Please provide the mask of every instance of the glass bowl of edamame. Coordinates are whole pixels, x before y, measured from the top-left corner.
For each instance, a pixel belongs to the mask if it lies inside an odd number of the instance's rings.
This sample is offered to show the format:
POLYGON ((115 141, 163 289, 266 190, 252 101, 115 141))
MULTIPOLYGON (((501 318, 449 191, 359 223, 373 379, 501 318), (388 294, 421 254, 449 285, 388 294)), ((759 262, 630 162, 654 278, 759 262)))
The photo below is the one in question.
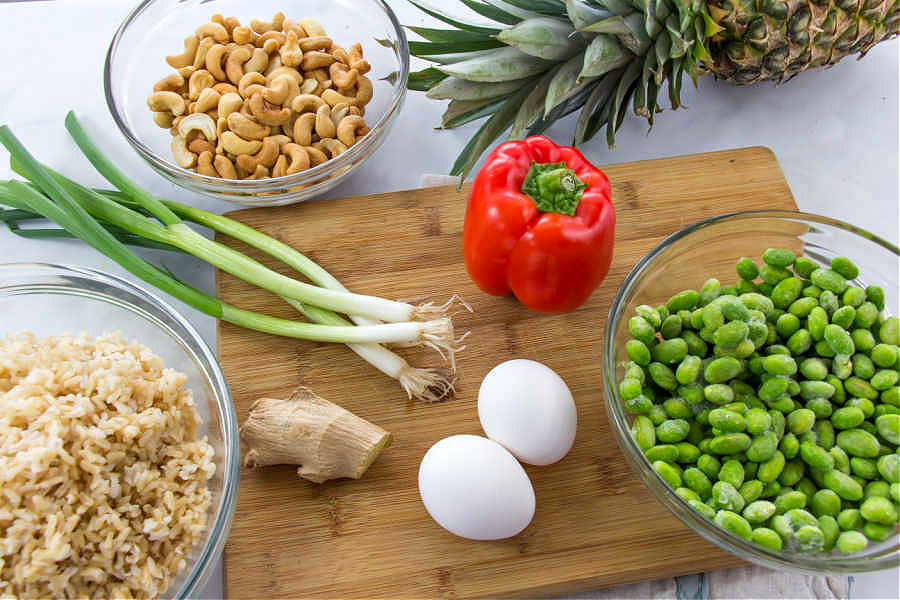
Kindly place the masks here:
POLYGON ((899 248, 850 224, 812 214, 784 211, 750 211, 719 216, 693 224, 664 239, 632 268, 613 301, 604 333, 602 366, 609 418, 626 459, 656 497, 686 525, 707 540, 741 558, 768 567, 818 573, 854 573, 900 566, 898 519, 900 500, 900 296, 898 289, 899 248))

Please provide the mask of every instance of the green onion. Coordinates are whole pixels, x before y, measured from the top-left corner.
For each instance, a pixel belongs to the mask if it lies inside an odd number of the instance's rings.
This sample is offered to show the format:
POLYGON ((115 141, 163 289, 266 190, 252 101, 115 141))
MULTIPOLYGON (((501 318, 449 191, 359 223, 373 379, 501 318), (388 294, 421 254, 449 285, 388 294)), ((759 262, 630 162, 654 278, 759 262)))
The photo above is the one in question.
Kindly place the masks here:
MULTIPOLYGON (((190 235, 211 243, 208 239, 192 231, 176 215, 173 223, 170 210, 158 211, 171 223, 167 226, 158 224, 144 216, 69 180, 63 184, 37 161, 24 147, 7 126, 0 126, 0 142, 9 150, 16 170, 28 177, 33 187, 17 181, 6 182, 2 188, 4 203, 18 210, 42 215, 112 259, 134 275, 206 314, 247 328, 287 337, 339 343, 419 343, 452 351, 456 350, 451 319, 444 317, 422 322, 404 322, 359 326, 332 325, 305 323, 276 318, 237 308, 180 281, 136 255, 90 214, 100 215, 107 222, 156 242, 165 243, 190 251, 181 245, 187 237, 182 230, 190 231, 190 235)), ((162 204, 147 200, 148 194, 141 199, 132 198, 140 206, 151 212, 162 204)), ((229 249, 233 253, 243 257, 244 264, 254 267, 260 265, 251 259, 229 249)), ((216 253, 220 250, 214 246, 208 246, 216 253)), ((230 253, 222 252, 222 256, 230 257, 230 253)))

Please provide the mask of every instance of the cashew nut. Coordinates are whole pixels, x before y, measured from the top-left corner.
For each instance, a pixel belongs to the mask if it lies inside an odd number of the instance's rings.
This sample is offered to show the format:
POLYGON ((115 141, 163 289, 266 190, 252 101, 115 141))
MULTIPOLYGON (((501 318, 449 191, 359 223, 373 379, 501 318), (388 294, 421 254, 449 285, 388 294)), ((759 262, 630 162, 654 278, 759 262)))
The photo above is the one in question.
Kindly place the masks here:
POLYGON ((316 20, 312 18, 301 18, 294 21, 303 28, 307 36, 313 37, 314 36, 327 36, 326 32, 322 25, 316 20))
POLYGON ((269 22, 262 21, 258 19, 252 19, 250 25, 252 30, 260 34, 264 34, 270 31, 281 31, 285 17, 285 15, 281 12, 277 12, 273 17, 271 21, 269 22))
POLYGON ((180 166, 186 169, 192 167, 195 163, 197 158, 196 154, 192 153, 187 149, 184 136, 176 136, 172 138, 171 149, 176 162, 180 166))
POLYGON ((186 116, 179 124, 178 128, 181 136, 187 137, 189 133, 194 130, 199 130, 208 141, 214 141, 217 137, 216 124, 210 116, 204 113, 197 113, 186 116))
POLYGON ((283 75, 287 75, 293 78, 299 85, 302 80, 301 74, 294 68, 284 66, 280 66, 266 74, 267 85, 271 85, 275 79, 283 75))
POLYGON ((279 149, 286 144, 292 142, 292 140, 289 136, 281 134, 276 135, 272 135, 265 139, 270 139, 275 141, 279 145, 279 149))
POLYGON ((245 178, 253 180, 269 178, 270 174, 269 169, 260 164, 256 166, 255 172, 251 175, 245 178))
POLYGON ((310 156, 304 147, 296 144, 286 144, 283 148, 284 154, 289 158, 290 162, 286 169, 285 174, 288 175, 294 174, 307 169, 310 167, 310 156))
POLYGON ((298 38, 306 37, 306 31, 291 18, 286 18, 282 24, 282 29, 285 34, 289 34, 290 32, 294 32, 298 38))
POLYGON ((326 104, 326 101, 321 97, 309 94, 300 94, 292 102, 291 107, 296 113, 301 114, 305 112, 314 112, 326 104))
POLYGON ((200 69, 204 67, 208 50, 217 44, 214 39, 210 37, 206 37, 201 39, 196 52, 192 65, 196 69, 200 69))
POLYGON ((206 52, 205 61, 206 70, 210 72, 217 80, 224 81, 227 77, 222 67, 223 59, 227 52, 227 46, 220 44, 215 44, 206 52))
POLYGON ((261 48, 254 48, 251 58, 243 66, 245 73, 252 72, 257 72, 262 73, 266 68, 268 66, 269 58, 268 54, 261 48))
POLYGON ((262 145, 262 140, 249 140, 241 137, 233 131, 227 131, 222 134, 221 139, 225 150, 231 154, 238 156, 242 154, 254 154, 259 151, 262 145))
POLYGON ((348 112, 349 114, 353 115, 364 116, 364 112, 365 112, 364 108, 361 108, 357 106, 350 106, 348 112))
POLYGON ((334 45, 328 52, 339 62, 345 65, 349 66, 350 62, 349 56, 347 52, 343 47, 338 45, 334 45))
POLYGON ((280 177, 285 175, 288 163, 287 162, 287 157, 282 154, 278 158, 271 172, 272 177, 280 177))
POLYGON ((349 66, 358 71, 360 75, 363 75, 370 70, 370 64, 363 59, 363 53, 361 43, 357 42, 350 46, 348 50, 349 60, 350 58, 349 66))
POLYGON ((287 32, 286 40, 279 52, 282 64, 291 67, 295 67, 301 64, 304 59, 304 54, 299 45, 298 40, 298 36, 296 32, 292 30, 287 32))
POLYGON ((331 118, 331 111, 330 107, 322 105, 317 111, 316 114, 315 129, 320 138, 332 138, 335 136, 336 130, 335 126, 331 118))
POLYGON ((300 94, 313 94, 317 90, 319 86, 319 82, 314 79, 305 79, 300 88, 300 94))
POLYGON ((331 138, 327 138, 315 143, 312 146, 320 149, 324 148, 332 159, 337 157, 348 149, 341 141, 331 138))
POLYGON ((277 126, 287 122, 291 115, 291 110, 287 108, 276 109, 273 105, 266 102, 261 93, 254 93, 247 102, 251 112, 256 120, 266 125, 277 126))
POLYGON ((239 94, 234 92, 229 92, 220 97, 217 108, 220 118, 226 118, 232 113, 238 111, 243 104, 243 100, 239 94))
POLYGON ((216 155, 213 162, 215 169, 220 177, 228 179, 237 179, 238 177, 234 164, 229 159, 223 155, 216 155))
POLYGON ((185 84, 185 80, 178 72, 172 73, 158 81, 153 87, 153 92, 162 91, 171 91, 180 93, 183 89, 185 84))
POLYGON ((342 119, 349 114, 349 105, 346 103, 340 103, 331 108, 331 119, 336 127, 342 119))
POLYGON ((215 41, 220 43, 229 41, 230 36, 224 25, 214 22, 210 22, 199 26, 194 33, 200 38, 207 37, 212 37, 215 41))
POLYGON ((205 113, 217 107, 218 103, 221 98, 221 94, 212 88, 205 88, 200 93, 195 104, 194 112, 204 112, 205 113))
POLYGON ((336 129, 338 140, 343 144, 348 147, 352 146, 356 141, 358 137, 361 137, 370 131, 363 118, 359 116, 349 115, 341 120, 336 129))
POLYGON ((215 151, 215 147, 209 142, 204 139, 195 139, 187 144, 188 150, 194 153, 199 155, 207 151, 214 155, 215 151))
POLYGON ((218 177, 218 174, 213 166, 213 160, 214 152, 207 151, 203 151, 199 153, 197 160, 197 172, 203 175, 214 177, 218 177))
POLYGON ((255 38, 254 32, 249 28, 244 26, 237 26, 232 32, 233 41, 238 44, 246 44, 255 42, 254 38, 255 38))
POLYGON ((357 84, 358 73, 355 69, 350 69, 344 64, 340 62, 334 62, 329 68, 329 75, 334 84, 338 88, 349 88, 357 84))
POLYGON ((254 171, 258 163, 268 168, 273 168, 280 153, 280 147, 278 141, 271 137, 268 137, 263 140, 262 146, 258 153, 252 156, 248 155, 237 156, 238 166, 249 172, 254 171))
MULTIPOLYGON (((318 51, 311 51, 303 54, 302 60, 299 64, 304 71, 309 71, 319 68, 328 67, 337 60, 331 55, 327 53, 318 51)), ((286 65, 287 64, 283 56, 282 58, 286 65)))
POLYGON ((269 135, 271 131, 270 127, 258 123, 248 118, 239 112, 233 112, 227 115, 228 128, 233 132, 245 139, 252 140, 260 140, 269 135))
POLYGON ((219 138, 224 131, 228 130, 227 123, 227 119, 223 117, 219 117, 216 121, 216 131, 219 138))
POLYGON ((239 46, 229 52, 226 62, 225 71, 230 82, 237 86, 244 75, 243 64, 251 58, 252 54, 251 50, 244 46, 239 46))
MULTIPOLYGON (((357 100, 353 97, 347 97, 332 89, 327 89, 322 92, 321 99, 332 107, 340 103, 346 103, 352 105, 357 105, 357 100)), ((361 77, 360 81, 362 81, 361 77)))
POLYGON ((178 69, 178 73, 187 79, 197 70, 192 64, 178 69))
POLYGON ((213 86, 213 89, 223 95, 230 93, 238 93, 238 88, 230 83, 220 82, 213 86))
POLYGON ((193 64, 193 62, 199 42, 199 36, 192 34, 184 39, 184 52, 179 55, 166 56, 166 62, 175 69, 179 69, 193 64))
POLYGON ((270 81, 267 88, 263 94, 263 98, 270 103, 278 105, 290 105, 291 101, 300 93, 297 81, 292 77, 282 74, 270 81))
MULTIPOLYGON (((267 55, 271 55, 277 51, 280 47, 280 45, 275 39, 270 39, 263 43, 262 48, 266 53, 267 55)), ((278 59, 278 63, 280 66, 280 56, 276 56, 278 59)))
MULTIPOLYGON (((292 132, 294 141, 301 146, 310 146, 312 142, 312 133, 315 127, 317 117, 317 113, 308 112, 301 115, 295 120, 292 132)), ((322 108, 326 108, 323 104, 322 108)))
POLYGON ((184 99, 180 95, 175 92, 169 91, 159 91, 151 94, 147 100, 148 105, 151 110, 157 112, 167 111, 176 117, 184 113, 186 106, 184 99))
POLYGON ((174 120, 174 116, 171 112, 163 111, 153 112, 153 119, 155 124, 162 128, 170 128, 172 125, 174 120))
POLYGON ((240 26, 240 23, 238 19, 232 16, 229 16, 224 19, 223 25, 230 34, 232 34, 234 29, 240 26))
POLYGON ((215 85, 216 81, 212 74, 204 69, 201 69, 192 74, 188 82, 190 100, 197 100, 204 89, 210 88, 215 85))
POLYGON ((370 102, 373 96, 373 86, 371 81, 363 75, 359 75, 357 82, 357 90, 355 98, 356 104, 361 107, 364 106, 370 102))
POLYGON ((324 36, 318 36, 306 37, 299 40, 300 48, 305 52, 315 50, 327 51, 333 47, 333 42, 331 38, 324 36))
POLYGON ((308 154, 311 166, 314 167, 327 162, 328 158, 324 152, 318 148, 314 146, 310 145, 303 148, 308 154))
POLYGON ((256 45, 264 48, 270 39, 276 41, 279 48, 282 44, 283 45, 286 39, 286 35, 280 31, 273 30, 265 33, 259 36, 256 41, 256 45))
POLYGON ((252 71, 245 74, 240 80, 238 86, 238 90, 240 94, 244 99, 248 99, 253 95, 257 93, 262 93, 265 91, 266 79, 263 74, 255 71, 252 71))

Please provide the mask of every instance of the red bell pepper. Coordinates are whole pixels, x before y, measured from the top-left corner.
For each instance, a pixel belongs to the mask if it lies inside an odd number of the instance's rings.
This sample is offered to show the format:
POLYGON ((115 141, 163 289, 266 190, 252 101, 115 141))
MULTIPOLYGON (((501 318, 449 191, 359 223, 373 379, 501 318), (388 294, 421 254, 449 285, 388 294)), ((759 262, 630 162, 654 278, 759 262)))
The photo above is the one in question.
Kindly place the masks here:
POLYGON ((492 295, 505 296, 511 292, 525 305, 540 312, 555 313, 570 311, 582 305, 605 277, 611 263, 614 238, 615 214, 610 198, 610 184, 604 173, 592 165, 575 148, 558 146, 546 137, 536 136, 502 144, 491 153, 474 180, 467 205, 463 237, 463 253, 467 272, 480 289, 492 295))

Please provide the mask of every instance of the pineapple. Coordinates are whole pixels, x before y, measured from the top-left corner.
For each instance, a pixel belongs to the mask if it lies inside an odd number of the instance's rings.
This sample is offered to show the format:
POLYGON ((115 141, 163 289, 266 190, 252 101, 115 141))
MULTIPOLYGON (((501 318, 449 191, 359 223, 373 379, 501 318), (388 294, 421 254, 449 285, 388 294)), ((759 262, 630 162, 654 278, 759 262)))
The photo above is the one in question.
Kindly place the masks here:
POLYGON ((864 55, 873 45, 898 34, 900 27, 900 0, 461 0, 467 7, 498 24, 494 27, 473 23, 414 0, 409 1, 454 29, 409 28, 427 41, 409 41, 410 53, 435 64, 410 75, 408 89, 426 91, 430 98, 451 100, 441 125, 447 129, 489 116, 458 158, 450 173, 465 176, 485 150, 510 127, 510 138, 539 134, 559 118, 580 110, 574 136, 575 145, 590 139, 604 128, 610 147, 629 107, 652 124, 664 87, 673 110, 679 107, 682 82, 685 73, 695 82, 704 73, 741 85, 764 81, 784 82, 806 69, 831 65, 850 54, 864 55))

